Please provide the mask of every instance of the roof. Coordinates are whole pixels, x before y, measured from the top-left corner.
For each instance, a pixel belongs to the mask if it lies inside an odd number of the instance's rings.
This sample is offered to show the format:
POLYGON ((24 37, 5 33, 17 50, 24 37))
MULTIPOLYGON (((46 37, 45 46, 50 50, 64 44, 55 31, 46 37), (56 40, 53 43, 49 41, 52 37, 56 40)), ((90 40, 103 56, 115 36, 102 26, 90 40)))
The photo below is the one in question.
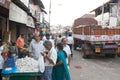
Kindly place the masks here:
POLYGON ((44 9, 45 9, 45 8, 41 0, 33 0, 36 5, 40 5, 38 6, 44 9))
POLYGON ((79 18, 75 20, 74 23, 73 27, 75 27, 81 25, 98 25, 97 19, 96 21, 94 18, 79 18))

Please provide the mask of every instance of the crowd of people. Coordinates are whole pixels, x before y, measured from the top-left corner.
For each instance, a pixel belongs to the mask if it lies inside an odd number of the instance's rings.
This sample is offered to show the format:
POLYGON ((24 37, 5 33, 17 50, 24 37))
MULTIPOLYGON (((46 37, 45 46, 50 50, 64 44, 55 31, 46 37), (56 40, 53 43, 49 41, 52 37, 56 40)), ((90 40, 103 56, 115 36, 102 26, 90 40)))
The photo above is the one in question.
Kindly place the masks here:
MULTIPOLYGON (((16 41, 17 42, 12 41, 9 43, 2 42, 1 47, 0 45, 0 74, 2 70, 4 66, 4 63, 6 63, 8 67, 9 66, 15 65, 14 63, 11 65, 8 64, 10 63, 6 61, 10 58, 11 60, 16 60, 17 58, 21 58, 27 55, 27 56, 31 57, 40 62, 40 65, 42 65, 40 71, 44 73, 38 77, 38 80, 70 80, 70 73, 69 73, 71 57, 73 57, 73 53, 72 49, 73 43, 73 39, 71 34, 70 33, 68 37, 63 37, 60 35, 57 37, 56 38, 49 34, 47 34, 44 36, 40 34, 34 34, 34 37, 30 40, 29 44, 26 44, 24 40, 24 36, 25 35, 21 34, 16 41), (28 48, 28 52, 23 52, 23 50, 26 45, 28 48)), ((2 78, 1 73, 0 76, 0 80, 2 80, 2 78)), ((15 61, 11 61, 13 62, 15 61)))

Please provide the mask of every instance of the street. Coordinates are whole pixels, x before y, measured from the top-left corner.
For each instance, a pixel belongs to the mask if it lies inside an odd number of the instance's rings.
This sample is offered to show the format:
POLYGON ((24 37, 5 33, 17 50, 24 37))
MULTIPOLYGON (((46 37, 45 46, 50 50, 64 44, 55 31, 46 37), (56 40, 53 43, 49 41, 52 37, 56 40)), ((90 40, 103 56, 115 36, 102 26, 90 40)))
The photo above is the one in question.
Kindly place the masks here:
POLYGON ((80 50, 75 50, 77 51, 72 51, 74 52, 70 67, 71 80, 120 80, 120 75, 119 77, 120 73, 120 59, 119 57, 111 58, 107 58, 103 56, 95 56, 95 58, 89 59, 84 59, 82 58, 80 50))

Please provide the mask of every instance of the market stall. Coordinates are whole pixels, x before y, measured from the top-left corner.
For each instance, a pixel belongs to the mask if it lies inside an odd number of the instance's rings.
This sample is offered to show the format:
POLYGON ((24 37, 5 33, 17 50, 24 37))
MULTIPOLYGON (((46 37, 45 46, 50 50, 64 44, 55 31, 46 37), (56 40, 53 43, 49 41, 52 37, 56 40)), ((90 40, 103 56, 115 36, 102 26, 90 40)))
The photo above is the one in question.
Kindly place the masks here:
POLYGON ((30 57, 27 57, 18 59, 17 60, 15 63, 15 66, 7 67, 4 69, 3 68, 2 75, 4 77, 9 77, 9 80, 37 80, 37 77, 41 75, 43 73, 41 72, 40 71, 39 66, 39 62, 30 57))

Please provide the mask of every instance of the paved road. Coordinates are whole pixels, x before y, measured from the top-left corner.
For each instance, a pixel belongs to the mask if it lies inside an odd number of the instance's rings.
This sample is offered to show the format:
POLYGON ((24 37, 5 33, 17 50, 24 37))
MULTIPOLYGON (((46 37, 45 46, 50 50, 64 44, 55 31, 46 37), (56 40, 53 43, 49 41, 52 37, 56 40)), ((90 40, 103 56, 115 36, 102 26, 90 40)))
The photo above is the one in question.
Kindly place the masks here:
POLYGON ((95 58, 91 59, 83 59, 81 55, 80 51, 74 51, 74 55, 72 59, 70 68, 71 80, 120 80, 120 59, 119 57, 113 58, 107 58, 103 56, 98 56, 100 57, 96 56, 95 58))

